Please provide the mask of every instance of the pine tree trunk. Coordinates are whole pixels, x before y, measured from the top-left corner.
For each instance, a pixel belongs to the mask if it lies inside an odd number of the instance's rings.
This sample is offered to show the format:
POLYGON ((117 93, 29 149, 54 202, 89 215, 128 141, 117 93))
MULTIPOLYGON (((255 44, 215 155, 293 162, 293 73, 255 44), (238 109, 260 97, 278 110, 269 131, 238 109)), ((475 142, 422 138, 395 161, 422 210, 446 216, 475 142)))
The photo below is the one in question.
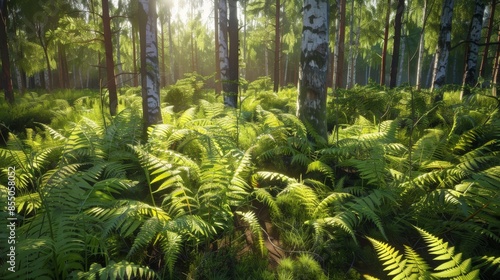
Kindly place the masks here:
MULTIPOLYGON (((438 43, 436 51, 436 57, 434 66, 433 77, 433 81, 431 90, 437 89, 441 87, 445 84, 446 72, 451 45, 451 41, 452 21, 453 14, 454 0, 444 0, 442 10, 440 27, 440 31, 438 39, 438 43)), ((435 101, 441 101, 443 97, 441 92, 435 99, 435 101)))
POLYGON ((279 88, 280 76, 280 5, 280 0, 276 0, 275 21, 275 34, 274 65, 274 81, 273 90, 274 92, 278 92, 279 88))
POLYGON ((156 2, 155 0, 139 0, 140 47, 141 51, 141 76, 143 107, 143 115, 144 129, 151 125, 162 123, 162 118, 160 106, 159 69, 157 39, 157 25, 156 2))
POLYGON ((390 75, 390 82, 389 84, 390 88, 396 87, 397 83, 397 77, 400 55, 401 39, 402 21, 402 17, 404 12, 405 4, 405 0, 398 0, 397 8, 394 25, 394 32, 393 51, 391 64, 390 75))
POLYGON ((111 25, 110 27, 111 20, 109 14, 109 4, 108 0, 102 0, 102 14, 103 28, 104 44, 106 64, 106 84, 108 89, 109 99, 110 112, 111 116, 116 115, 118 103, 115 77, 114 70, 113 49, 112 40, 111 25))
POLYGON ((468 38, 469 43, 464 76, 462 85, 463 86, 460 98, 463 99, 471 94, 470 88, 474 87, 477 83, 477 79, 476 75, 477 69, 477 62, 479 50, 479 45, 481 37, 481 33, 483 24, 483 18, 485 6, 480 0, 475 0, 475 9, 470 25, 469 33, 468 38))
POLYGON ((327 70, 328 66, 329 30, 328 11, 329 5, 327 0, 304 0, 303 13, 303 23, 301 47, 301 55, 299 71, 298 96, 297 103, 297 116, 304 122, 310 125, 315 132, 326 140, 327 136, 326 109, 326 101, 327 97, 326 82, 327 70))
POLYGON ((390 10, 391 4, 391 0, 388 0, 387 4, 387 8, 385 22, 384 37, 381 61, 380 83, 381 86, 385 86, 385 80, 386 60, 388 43, 389 31, 390 10))
POLYGON ((8 47, 7 28, 6 24, 8 16, 7 13, 6 0, 0 0, 0 54, 2 65, 2 72, 0 77, 1 85, 4 91, 6 101, 10 104, 14 104, 14 96, 12 82, 10 67, 10 60, 8 47))

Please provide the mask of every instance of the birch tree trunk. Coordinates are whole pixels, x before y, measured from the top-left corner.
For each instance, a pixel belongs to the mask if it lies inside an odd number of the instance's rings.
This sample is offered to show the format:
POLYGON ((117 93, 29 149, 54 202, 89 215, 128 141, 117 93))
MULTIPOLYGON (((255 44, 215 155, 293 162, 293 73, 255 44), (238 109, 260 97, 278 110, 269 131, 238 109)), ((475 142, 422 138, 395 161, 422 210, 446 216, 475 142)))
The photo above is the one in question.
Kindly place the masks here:
POLYGON ((219 58, 220 72, 222 85, 222 89, 224 96, 224 104, 226 101, 226 96, 230 89, 229 87, 229 65, 228 42, 228 37, 227 8, 227 0, 219 0, 219 36, 218 40, 219 44, 219 58))
POLYGON ((102 0, 102 16, 103 28, 104 44, 106 64, 106 84, 108 89, 109 99, 109 106, 111 116, 117 115, 116 114, 118 102, 117 97, 116 81, 115 80, 114 67, 113 50, 111 29, 110 25, 111 21, 109 13, 109 4, 108 0, 102 0))
POLYGON ((219 16, 218 18, 219 10, 218 12, 219 6, 219 2, 218 0, 214 0, 214 18, 215 44, 214 51, 215 49, 215 72, 216 70, 215 77, 215 92, 217 96, 220 95, 221 91, 221 86, 220 82, 221 78, 220 69, 220 65, 219 60, 220 62, 219 53, 219 16))
POLYGON ((390 74, 390 78, 389 87, 392 88, 396 87, 397 83, 397 77, 400 55, 401 39, 402 21, 402 17, 404 12, 405 4, 405 0, 398 0, 397 8, 394 25, 394 32, 393 51, 391 65, 390 74))
POLYGON ((304 0, 303 9, 303 23, 301 47, 301 54, 299 72, 298 94, 297 103, 297 116, 304 122, 310 125, 321 138, 327 139, 326 106, 327 93, 326 86, 326 80, 328 64, 329 40, 329 25, 328 16, 329 4, 327 0, 304 0))
POLYGON ((278 92, 279 88, 280 76, 280 9, 281 5, 280 4, 280 0, 276 0, 275 21, 275 47, 274 52, 275 50, 274 57, 274 79, 273 90, 274 92, 278 92))
POLYGON ((488 56, 489 50, 490 40, 495 23, 495 13, 497 2, 497 0, 493 0, 491 5, 489 18, 488 25, 488 29, 485 41, 485 45, 483 53, 482 60, 479 72, 479 76, 484 78, 487 65, 488 61, 488 56))
POLYGON ((6 101, 10 104, 14 104, 14 96, 12 82, 10 67, 10 60, 8 47, 7 40, 7 27, 6 25, 8 16, 7 13, 6 0, 0 0, 0 54, 2 65, 2 72, 0 77, 1 85, 4 91, 6 101))
POLYGON ((149 125, 157 124, 162 122, 162 118, 160 106, 159 69, 157 38, 157 25, 156 0, 139 0, 140 50, 141 48, 141 77, 143 106, 143 120, 145 130, 149 125))
POLYGON ((471 20, 468 38, 469 43, 464 76, 462 85, 463 85, 460 98, 461 100, 465 97, 469 96, 471 92, 470 88, 474 87, 477 83, 477 79, 476 75, 477 71, 477 64, 479 49, 479 45, 481 38, 481 34, 483 23, 483 18, 485 6, 480 0, 475 0, 475 10, 471 20))
MULTIPOLYGON (((438 43, 436 51, 436 57, 434 66, 432 87, 431 88, 432 91, 441 87, 445 84, 446 72, 451 45, 451 41, 452 21, 453 14, 454 0, 444 0, 442 10, 440 27, 440 31, 438 39, 438 43)), ((441 101, 443 97, 441 92, 436 98, 435 101, 441 101)))

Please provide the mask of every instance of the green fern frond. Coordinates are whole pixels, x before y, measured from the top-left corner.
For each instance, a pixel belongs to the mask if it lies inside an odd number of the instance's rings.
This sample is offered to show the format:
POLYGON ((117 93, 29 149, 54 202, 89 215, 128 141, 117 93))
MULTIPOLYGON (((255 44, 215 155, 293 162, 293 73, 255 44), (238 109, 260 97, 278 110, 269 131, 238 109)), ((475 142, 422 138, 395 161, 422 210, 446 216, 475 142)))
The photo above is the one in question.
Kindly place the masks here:
POLYGON ((383 263, 384 271, 390 271, 386 274, 394 278, 391 279, 409 279, 411 276, 413 267, 408 265, 407 266, 407 261, 400 252, 393 247, 386 243, 367 237, 367 238, 372 244, 377 252, 379 260, 383 263))
POLYGON ((406 265, 411 269, 410 271, 412 275, 418 275, 418 279, 427 280, 427 279, 431 279, 430 267, 424 259, 412 248, 404 244, 405 252, 404 254, 407 261, 406 265))
POLYGON ((104 267, 98 264, 92 264, 90 271, 86 272, 81 272, 77 274, 79 279, 93 279, 110 280, 131 279, 136 277, 140 279, 159 279, 159 278, 155 271, 148 267, 123 260, 119 262, 112 261, 104 267))
POLYGON ((242 212, 240 211, 236 211, 237 214, 241 217, 243 221, 249 225, 249 228, 252 233, 257 239, 257 241, 258 247, 262 256, 264 256, 266 252, 266 248, 264 244, 262 229, 260 225, 257 217, 253 211, 242 212))

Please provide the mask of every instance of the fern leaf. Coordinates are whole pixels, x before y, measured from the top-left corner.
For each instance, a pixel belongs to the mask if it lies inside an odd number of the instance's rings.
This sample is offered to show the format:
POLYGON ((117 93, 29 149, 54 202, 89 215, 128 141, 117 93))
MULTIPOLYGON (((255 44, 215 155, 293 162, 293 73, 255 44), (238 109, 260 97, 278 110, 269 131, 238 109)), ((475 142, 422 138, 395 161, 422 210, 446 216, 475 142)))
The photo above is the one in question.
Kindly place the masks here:
POLYGON ((244 221, 249 225, 249 228, 253 235, 256 236, 257 240, 258 247, 262 256, 264 256, 266 251, 266 248, 264 244, 264 240, 261 226, 260 225, 257 217, 253 211, 242 212, 240 211, 236 211, 236 212, 242 219, 244 221))
POLYGON ((403 258, 403 255, 399 253, 396 249, 388 244, 369 237, 367 238, 372 244, 377 252, 380 261, 386 261, 381 265, 385 266, 384 271, 389 271, 387 275, 389 276, 393 276, 393 279, 406 279, 410 277, 411 273, 411 265, 409 268, 406 264, 407 260, 403 258))

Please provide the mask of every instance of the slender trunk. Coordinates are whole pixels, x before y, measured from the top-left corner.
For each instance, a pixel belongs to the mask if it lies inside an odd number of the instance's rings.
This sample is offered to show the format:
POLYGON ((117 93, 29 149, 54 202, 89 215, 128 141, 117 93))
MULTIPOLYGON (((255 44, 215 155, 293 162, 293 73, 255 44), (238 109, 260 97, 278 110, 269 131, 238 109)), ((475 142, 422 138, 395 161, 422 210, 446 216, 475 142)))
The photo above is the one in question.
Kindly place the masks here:
POLYGON ((274 83, 273 90, 274 92, 278 92, 279 88, 280 66, 280 0, 276 0, 275 21, 275 37, 274 68, 274 83))
POLYGON ((109 107, 111 116, 116 115, 118 103, 115 76, 114 70, 113 49, 112 40, 111 25, 110 27, 111 20, 109 14, 109 4, 108 0, 102 0, 102 14, 103 28, 104 44, 106 64, 106 84, 108 89, 109 99, 109 107))
MULTIPOLYGON (((498 79, 500 72, 500 44, 497 44, 497 47, 495 55, 493 70, 492 85, 492 95, 496 97, 497 96, 498 96, 497 92, 498 88, 498 79)), ((497 41, 500 42, 500 28, 499 26, 497 37, 497 41)))
POLYGON ((220 82, 221 80, 220 67, 219 48, 219 16, 218 18, 219 11, 218 13, 219 2, 218 0, 214 0, 214 22, 215 38, 214 43, 215 41, 215 72, 216 70, 215 77, 215 92, 217 96, 219 96, 221 92, 221 86, 220 82))
POLYGON ((489 16, 488 28, 486 38, 485 45, 483 53, 481 65, 480 64, 479 76, 484 78, 485 76, 485 71, 487 66, 488 60, 488 56, 489 50, 490 40, 495 23, 495 13, 497 2, 497 0, 493 0, 491 5, 490 18, 489 16))
POLYGON ((50 60, 48 54, 47 46, 44 41, 42 27, 39 25, 37 28, 37 36, 42 47, 44 54, 46 66, 46 77, 45 81, 46 81, 45 87, 49 92, 52 88, 53 82, 52 74, 52 70, 50 64, 50 60))
POLYGON ((123 82, 123 77, 122 73, 123 73, 121 58, 121 42, 120 33, 117 34, 116 43, 116 56, 117 60, 116 61, 117 69, 118 83, 118 87, 119 87, 123 86, 124 80, 123 82))
POLYGON ((138 80, 137 61, 137 53, 136 46, 137 42, 136 37, 136 31, 133 25, 131 30, 132 34, 132 45, 133 51, 132 49, 133 57, 133 85, 134 87, 138 87, 139 85, 138 80))
POLYGON ((327 137, 326 108, 327 91, 326 88, 326 80, 328 64, 329 32, 328 10, 329 5, 327 0, 304 0, 303 13, 303 23, 301 47, 301 55, 299 71, 298 96, 297 101, 297 115, 299 119, 311 126, 315 133, 326 141, 327 137))
MULTIPOLYGON (((444 0, 443 5, 441 17, 440 30, 436 52, 436 56, 433 75, 433 81, 431 90, 437 89, 441 87, 445 84, 446 72, 451 45, 451 39, 452 23, 454 0, 444 0)), ((435 101, 441 101, 443 97, 441 92, 435 99, 435 101)))
POLYGON ((483 18, 485 7, 485 5, 478 0, 475 0, 475 11, 472 18, 470 25, 468 39, 469 43, 464 76, 462 85, 463 86, 460 98, 463 99, 471 94, 470 88, 474 87, 477 83, 476 70, 477 72, 477 62, 479 50, 479 45, 481 37, 481 33, 483 24, 483 18))
POLYGON ((389 30, 390 10, 391 4, 391 0, 388 0, 387 4, 387 8, 385 22, 385 26, 384 37, 382 54, 381 59, 380 85, 385 87, 385 77, 386 61, 388 42, 389 30))
POLYGON ((0 0, 0 54, 2 65, 2 72, 0 77, 1 85, 4 91, 6 101, 10 104, 14 104, 14 96, 12 82, 10 67, 10 60, 8 47, 7 27, 7 21, 8 17, 7 13, 6 0, 0 0))
POLYGON ((143 116, 144 128, 145 130, 151 125, 162 123, 162 118, 160 106, 159 69, 157 39, 157 25, 156 0, 139 0, 140 47, 141 51, 141 76, 143 107, 143 116))
POLYGON ((269 56, 267 46, 264 51, 264 73, 265 77, 269 77, 269 56))
POLYGON ((161 22, 160 20, 160 27, 161 47, 161 68, 160 83, 160 87, 165 87, 166 85, 166 71, 165 60, 166 62, 165 55, 165 45, 164 26, 164 22, 161 22))
POLYGON ((425 41, 425 33, 426 23, 428 16, 428 8, 427 10, 428 1, 424 0, 422 26, 419 43, 418 58, 416 74, 416 89, 419 90, 421 89, 421 83, 423 68, 422 70, 424 57, 425 41))
POLYGON ((351 0, 351 5, 350 26, 349 42, 348 61, 347 80, 347 84, 346 88, 348 89, 352 87, 353 85, 353 81, 352 83, 353 77, 353 59, 354 53, 353 55, 354 47, 354 17, 354 0, 351 0))
POLYGON ((400 55, 401 39, 402 21, 402 17, 404 12, 405 4, 405 0, 398 0, 397 8, 394 25, 394 32, 393 51, 391 64, 390 75, 390 82, 389 84, 390 88, 394 88, 397 84, 397 77, 400 55))
POLYGON ((169 10, 168 12, 168 18, 167 25, 169 41, 169 53, 170 69, 171 83, 174 84, 176 83, 175 74, 175 68, 173 56, 174 54, 174 49, 172 32, 171 23, 171 14, 169 10))
POLYGON ((230 92, 229 83, 229 66, 228 43, 228 34, 227 11, 227 0, 219 0, 219 35, 218 39, 219 43, 219 61, 221 77, 222 87, 224 95, 224 101, 228 92, 230 92))
POLYGON ((239 77, 239 38, 238 33, 239 31, 237 15, 237 0, 229 0, 229 24, 228 28, 229 42, 229 72, 228 76, 230 81, 227 94, 225 100, 225 105, 231 107, 236 108, 237 104, 239 77))
POLYGON ((342 88, 344 85, 343 79, 344 65, 345 38, 346 6, 346 0, 339 0, 339 14, 340 12, 338 23, 339 27, 338 28, 338 36, 335 47, 335 57, 334 55, 335 63, 335 67, 333 80, 334 82, 334 89, 338 88, 342 88))

